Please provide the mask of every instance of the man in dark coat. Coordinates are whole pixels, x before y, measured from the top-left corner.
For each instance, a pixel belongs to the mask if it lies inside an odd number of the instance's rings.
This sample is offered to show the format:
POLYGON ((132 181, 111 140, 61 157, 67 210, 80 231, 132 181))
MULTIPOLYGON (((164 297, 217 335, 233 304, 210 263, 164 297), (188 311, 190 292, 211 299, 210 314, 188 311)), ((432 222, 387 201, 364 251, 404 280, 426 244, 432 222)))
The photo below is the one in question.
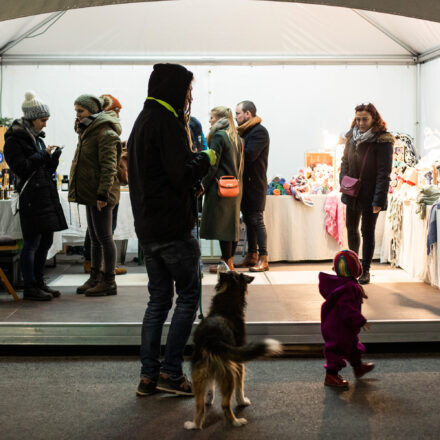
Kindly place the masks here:
POLYGON ((58 166, 61 149, 54 146, 46 147, 43 139, 45 135, 42 130, 46 125, 50 115, 48 106, 38 99, 33 92, 27 92, 22 106, 23 118, 15 120, 12 125, 5 134, 5 158, 11 170, 18 178, 17 190, 20 194, 19 201, 19 211, 21 227, 24 241, 20 257, 20 263, 24 281, 23 299, 45 301, 60 296, 60 292, 47 286, 43 278, 44 268, 48 252, 52 244, 54 231, 60 231, 68 228, 59 199, 54 173, 58 166))
POLYGON ((262 119, 256 115, 256 107, 252 101, 243 101, 236 106, 236 118, 239 134, 243 137, 245 145, 244 150, 245 158, 243 180, 243 196, 241 204, 241 208, 247 229, 248 250, 245 259, 235 267, 249 267, 252 272, 269 271, 267 248, 267 235, 263 217, 266 201, 267 179, 267 170, 270 138, 267 129, 261 125, 262 119))
POLYGON ((208 172, 209 166, 215 164, 215 154, 211 149, 197 154, 191 150, 188 124, 193 74, 182 66, 173 64, 156 64, 150 77, 147 100, 135 123, 128 141, 128 167, 130 194, 136 233, 143 249, 149 281, 148 286, 150 296, 142 327, 142 338, 140 354, 142 364, 141 379, 137 391, 137 395, 146 395, 154 393, 156 389, 182 395, 192 395, 191 384, 182 371, 183 354, 196 314, 200 290, 200 277, 198 268, 200 252, 198 243, 191 232, 197 218, 196 196, 201 178, 208 172), (162 328, 173 302, 174 284, 178 296, 168 335, 163 363, 159 362, 162 328))

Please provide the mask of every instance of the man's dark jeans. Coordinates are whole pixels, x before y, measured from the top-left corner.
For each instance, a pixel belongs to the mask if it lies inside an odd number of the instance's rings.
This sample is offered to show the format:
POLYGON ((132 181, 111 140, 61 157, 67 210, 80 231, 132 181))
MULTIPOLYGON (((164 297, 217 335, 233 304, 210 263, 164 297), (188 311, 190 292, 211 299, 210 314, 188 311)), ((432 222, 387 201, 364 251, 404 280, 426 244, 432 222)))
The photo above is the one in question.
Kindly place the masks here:
POLYGON ((140 355, 142 364, 141 377, 148 377, 154 381, 158 379, 159 373, 163 372, 175 376, 181 376, 184 349, 191 332, 192 325, 195 320, 200 291, 199 265, 200 253, 198 241, 189 233, 187 238, 181 240, 164 243, 151 243, 142 245, 149 280, 148 287, 150 297, 143 321, 140 355), (172 306, 174 294, 174 283, 176 288, 177 297, 176 304, 168 334, 163 362, 159 361, 162 331, 163 325, 172 306))
POLYGON ((44 268, 48 252, 53 242, 53 231, 30 235, 25 234, 24 237, 23 247, 20 256, 20 263, 25 287, 28 288, 34 286, 36 282, 40 284, 43 279, 44 268))
POLYGON ((251 211, 247 212, 243 212, 243 219, 246 225, 247 231, 248 253, 259 253, 259 255, 267 255, 267 234, 265 225, 264 220, 263 211, 251 211))
POLYGON ((364 272, 370 270, 371 262, 373 258, 375 246, 375 229, 378 216, 378 213, 374 214, 372 210, 372 205, 365 208, 351 208, 347 207, 346 214, 346 223, 349 249, 359 254, 360 243, 359 224, 362 216, 361 230, 362 238, 362 265, 364 272))

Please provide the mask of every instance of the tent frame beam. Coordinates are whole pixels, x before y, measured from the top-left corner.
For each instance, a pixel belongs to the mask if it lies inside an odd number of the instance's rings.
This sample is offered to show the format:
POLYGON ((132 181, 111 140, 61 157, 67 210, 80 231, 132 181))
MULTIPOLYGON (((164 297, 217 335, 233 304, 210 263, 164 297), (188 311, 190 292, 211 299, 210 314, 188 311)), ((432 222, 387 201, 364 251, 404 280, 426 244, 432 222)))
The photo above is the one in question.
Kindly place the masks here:
POLYGON ((290 56, 282 55, 278 56, 268 55, 238 55, 240 56, 220 55, 205 56, 165 55, 111 56, 99 55, 82 56, 68 55, 5 55, 1 57, 1 61, 4 65, 21 64, 87 64, 91 65, 98 64, 149 64, 161 62, 174 62, 198 64, 318 64, 370 64, 368 65, 380 64, 415 65, 415 57, 408 55, 349 55, 345 56, 317 55, 294 55, 290 56))
POLYGON ((9 50, 17 45, 22 41, 27 38, 31 35, 39 30, 44 26, 49 23, 66 13, 66 11, 61 11, 52 14, 33 27, 29 30, 22 34, 16 39, 9 42, 0 48, 0 56, 2 57, 9 50))
POLYGON ((358 15, 377 29, 404 49, 411 54, 416 58, 421 54, 400 39, 369 16, 368 16, 366 12, 354 9, 351 10, 358 15))

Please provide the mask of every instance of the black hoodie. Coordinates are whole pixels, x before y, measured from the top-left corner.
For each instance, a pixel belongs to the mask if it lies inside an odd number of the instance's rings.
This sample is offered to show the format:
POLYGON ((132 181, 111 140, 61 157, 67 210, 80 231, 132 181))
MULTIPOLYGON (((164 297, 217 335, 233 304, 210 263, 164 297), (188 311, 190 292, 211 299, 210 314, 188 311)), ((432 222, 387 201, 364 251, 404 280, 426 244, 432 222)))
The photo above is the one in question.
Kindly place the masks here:
POLYGON ((189 237, 196 220, 196 201, 194 188, 209 169, 209 157, 203 153, 193 153, 190 148, 184 122, 184 111, 185 97, 194 75, 182 66, 171 64, 155 64, 149 81, 148 97, 163 101, 170 105, 177 115, 155 100, 147 99, 134 125, 128 141, 128 167, 130 194, 136 232, 141 244, 178 240, 189 237))

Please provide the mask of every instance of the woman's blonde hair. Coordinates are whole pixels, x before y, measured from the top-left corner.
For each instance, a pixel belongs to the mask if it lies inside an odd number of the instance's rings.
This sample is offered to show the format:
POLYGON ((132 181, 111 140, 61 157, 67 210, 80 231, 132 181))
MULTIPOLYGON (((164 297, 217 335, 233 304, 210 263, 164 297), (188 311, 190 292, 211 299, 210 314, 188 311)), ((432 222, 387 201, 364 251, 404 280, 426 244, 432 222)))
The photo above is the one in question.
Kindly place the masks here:
POLYGON ((189 147, 191 151, 196 152, 196 150, 194 146, 193 145, 190 128, 189 125, 191 115, 192 93, 192 81, 191 81, 188 87, 187 93, 185 99, 184 107, 183 111, 183 115, 185 130, 187 134, 188 139, 189 147))
MULTIPOLYGON (((237 146, 239 145, 239 141, 236 127, 234 121, 233 114, 230 108, 223 106, 219 106, 212 109, 211 112, 218 120, 223 118, 228 120, 229 124, 228 128, 225 130, 230 140, 237 146)), ((209 146, 212 134, 212 132, 210 132, 207 138, 207 142, 209 146)))

